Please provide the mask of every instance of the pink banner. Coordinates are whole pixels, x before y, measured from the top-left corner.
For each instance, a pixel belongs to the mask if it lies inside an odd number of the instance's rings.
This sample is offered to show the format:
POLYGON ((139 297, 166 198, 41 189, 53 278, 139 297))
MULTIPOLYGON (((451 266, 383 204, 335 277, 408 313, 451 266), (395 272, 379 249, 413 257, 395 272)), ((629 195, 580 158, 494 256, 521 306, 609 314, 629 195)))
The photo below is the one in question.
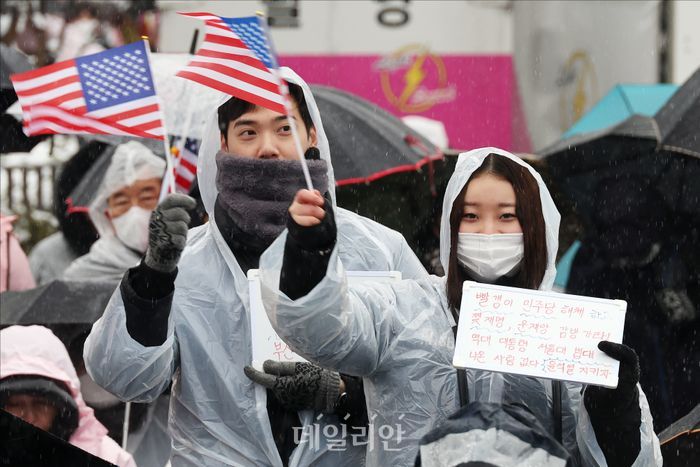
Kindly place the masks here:
POLYGON ((398 116, 419 115, 442 121, 447 129, 450 148, 465 149, 486 146, 494 146, 513 150, 514 138, 514 116, 519 113, 516 99, 512 57, 503 55, 436 55, 418 46, 409 46, 387 56, 347 56, 329 55, 307 56, 283 56, 280 60, 281 64, 293 68, 309 83, 337 87, 362 97, 398 116))

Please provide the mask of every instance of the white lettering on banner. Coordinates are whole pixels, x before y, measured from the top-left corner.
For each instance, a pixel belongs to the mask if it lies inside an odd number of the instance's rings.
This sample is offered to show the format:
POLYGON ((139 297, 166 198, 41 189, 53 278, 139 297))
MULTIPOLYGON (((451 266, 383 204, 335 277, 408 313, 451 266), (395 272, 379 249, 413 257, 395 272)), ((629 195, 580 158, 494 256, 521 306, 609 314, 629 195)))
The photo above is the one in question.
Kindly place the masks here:
MULTIPOLYGON (((277 334, 272 327, 263 306, 259 270, 255 269, 248 272, 250 299, 250 313, 253 367, 261 371, 264 360, 299 362, 307 361, 290 349, 287 345, 277 334)), ((400 281, 402 277, 401 272, 397 271, 347 271, 346 273, 349 283, 373 282, 378 283, 400 281)))
POLYGON ((453 366, 460 368, 470 368, 591 384, 609 387, 617 387, 619 362, 609 357, 596 347, 601 340, 622 343, 626 306, 626 301, 605 299, 492 285, 466 281, 464 286, 453 366))

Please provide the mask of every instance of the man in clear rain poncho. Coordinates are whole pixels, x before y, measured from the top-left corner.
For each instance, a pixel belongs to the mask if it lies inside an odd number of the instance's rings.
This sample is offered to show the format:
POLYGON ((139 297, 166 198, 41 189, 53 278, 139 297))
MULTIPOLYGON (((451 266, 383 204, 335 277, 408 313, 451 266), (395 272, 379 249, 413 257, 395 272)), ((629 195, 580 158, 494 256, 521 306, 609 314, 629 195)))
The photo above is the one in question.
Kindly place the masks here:
POLYGON ((148 238, 148 225, 151 212, 156 207, 161 186, 161 182, 165 169, 165 161, 136 140, 117 146, 95 199, 90 205, 89 215, 100 236, 87 254, 75 260, 64 273, 64 278, 72 280, 107 281, 119 281, 127 269, 138 264, 146 250, 148 238))
MULTIPOLYGON (((353 446, 349 435, 342 450, 332 450, 322 439, 320 445, 302 435, 298 446, 290 439, 289 407, 315 409, 299 411, 299 419, 308 429, 311 421, 341 431, 338 418, 343 387, 362 396, 358 408, 365 414, 364 397, 355 380, 317 367, 296 369, 288 376, 273 375, 275 368, 266 368, 267 374, 245 370, 252 361, 248 270, 257 268, 260 255, 286 226, 287 210, 296 190, 304 185, 300 164, 296 157, 286 116, 222 95, 222 106, 212 112, 199 154, 198 182, 210 222, 187 233, 187 210, 194 208, 194 201, 181 195, 169 195, 153 213, 148 251, 141 265, 129 271, 87 340, 84 355, 88 371, 98 383, 124 400, 151 401, 172 384, 169 428, 173 441, 172 466, 257 465, 311 465, 354 466, 363 464, 365 445, 353 446), (270 391, 263 390, 249 378, 264 384, 270 391)), ((351 270, 398 270, 411 279, 428 277, 401 234, 340 208, 336 218, 342 233, 339 243, 344 264, 351 270)), ((334 180, 328 141, 310 88, 292 70, 281 68, 282 77, 290 83, 290 91, 297 105, 293 112, 315 187, 334 203, 334 180)))
MULTIPOLYGON (((459 385, 458 373, 452 364, 462 284, 465 279, 550 291, 554 278, 560 216, 541 177, 529 165, 506 151, 495 148, 483 148, 461 154, 445 194, 441 226, 440 257, 447 276, 385 284, 348 284, 338 252, 342 246, 334 240, 333 211, 320 197, 306 190, 300 191, 290 209, 292 216, 287 230, 265 251, 260 264, 264 305, 274 329, 293 350, 313 362, 338 371, 364 377, 369 418, 374 422, 372 449, 367 450, 367 466, 413 466, 421 438, 460 408, 460 392, 469 401, 524 404, 550 433, 560 433, 563 446, 587 466, 661 466, 660 450, 646 398, 639 385, 639 361, 633 350, 623 345, 602 341, 598 348, 621 362, 618 388, 612 390, 595 386, 584 386, 564 381, 554 392, 558 383, 538 378, 479 370, 467 370, 465 385, 459 385), (470 201, 472 184, 482 189, 470 201), (300 257, 304 268, 314 273, 300 273, 300 257), (560 403, 561 416, 554 415, 560 403)), ((343 235, 341 224, 337 225, 338 238, 343 235)))

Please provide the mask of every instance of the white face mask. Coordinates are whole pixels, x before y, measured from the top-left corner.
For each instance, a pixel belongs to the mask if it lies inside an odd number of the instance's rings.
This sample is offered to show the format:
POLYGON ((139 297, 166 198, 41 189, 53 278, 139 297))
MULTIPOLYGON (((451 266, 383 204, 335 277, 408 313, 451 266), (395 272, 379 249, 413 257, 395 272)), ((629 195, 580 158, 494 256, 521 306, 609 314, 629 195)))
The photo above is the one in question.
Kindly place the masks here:
POLYGON ((144 254, 148 245, 149 224, 151 212, 138 206, 133 206, 124 214, 111 220, 118 238, 126 245, 130 248, 144 254))
POLYGON ((522 260, 524 252, 523 233, 509 234, 495 234, 491 235, 468 233, 458 233, 457 258, 460 264, 468 270, 473 278, 481 282, 492 283, 501 277, 513 274, 519 266, 522 260))

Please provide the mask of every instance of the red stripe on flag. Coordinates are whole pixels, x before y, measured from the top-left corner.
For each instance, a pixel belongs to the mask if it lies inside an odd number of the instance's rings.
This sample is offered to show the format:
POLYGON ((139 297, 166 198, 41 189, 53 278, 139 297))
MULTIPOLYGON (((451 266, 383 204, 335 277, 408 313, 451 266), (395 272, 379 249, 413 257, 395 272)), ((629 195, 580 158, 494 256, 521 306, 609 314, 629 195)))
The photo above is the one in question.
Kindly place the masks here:
POLYGON ((204 43, 209 42, 231 47, 235 47, 239 48, 248 49, 248 47, 239 39, 232 37, 227 36, 223 36, 211 33, 207 33, 204 38, 204 43))
POLYGON ((271 101, 258 95, 250 93, 198 74, 187 71, 179 71, 177 76, 192 80, 225 93, 239 98, 282 114, 286 114, 286 110, 283 104, 271 101))
POLYGON ((160 119, 138 125, 138 128, 143 131, 146 132, 153 129, 160 127, 162 124, 160 119))
POLYGON ((179 164, 183 167, 190 171, 192 173, 196 173, 196 165, 191 162, 183 157, 182 159, 181 157, 179 164))
POLYGON ((196 59, 196 56, 202 56, 214 58, 225 59, 239 62, 259 69, 263 71, 268 71, 268 68, 257 58, 245 55, 231 54, 212 50, 204 49, 200 49, 194 59, 196 59))
POLYGON ((195 59, 187 65, 190 67, 199 67, 208 69, 219 72, 230 77, 235 78, 273 93, 279 93, 279 86, 276 84, 249 74, 228 66, 216 63, 204 62, 200 62, 195 59))
POLYGON ((215 28, 224 30, 232 34, 232 30, 222 21, 220 19, 218 23, 216 20, 207 20, 206 22, 207 26, 213 27, 215 28))
MULTIPOLYGON (((54 106, 58 106, 63 103, 79 98, 83 97, 82 91, 75 91, 64 95, 50 100, 41 102, 41 105, 54 106)), ((74 112, 78 111, 78 108, 71 110, 74 112)), ((87 109, 83 106, 82 108, 87 109)))
POLYGON ((31 96, 55 89, 59 88, 72 83, 79 82, 79 75, 72 75, 74 76, 69 76, 50 83, 31 88, 23 91, 16 91, 16 94, 20 97, 26 97, 31 96))
MULTIPOLYGON (((29 124, 33 126, 38 125, 43 121, 47 121, 65 127, 74 129, 74 131, 84 131, 87 129, 91 129, 90 133, 109 134, 106 130, 100 128, 100 124, 128 134, 145 138, 150 138, 162 140, 163 136, 158 137, 145 132, 142 128, 149 130, 154 127, 153 122, 150 122, 145 125, 140 125, 133 127, 127 127, 115 122, 99 119, 95 119, 85 115, 79 114, 70 110, 53 107, 50 108, 52 111, 65 114, 67 119, 72 116, 81 119, 79 123, 73 123, 66 119, 53 115, 44 115, 41 108, 35 110, 34 106, 27 110, 32 117, 30 121, 25 123, 25 127, 29 124), (33 110, 39 114, 31 114, 33 110)), ((35 135, 41 133, 31 133, 35 135)))
POLYGON ((182 187, 184 191, 189 191, 190 188, 192 184, 193 179, 189 180, 177 173, 175 175, 175 181, 176 185, 182 187))
POLYGON ((102 118, 103 121, 118 122, 130 118, 150 113, 155 112, 159 110, 159 105, 156 103, 149 105, 111 115, 108 117, 102 118))
POLYGON ((20 82, 30 80, 34 78, 39 77, 65 69, 75 65, 75 60, 68 60, 61 62, 56 63, 47 66, 17 74, 11 75, 11 80, 16 82, 20 82))

